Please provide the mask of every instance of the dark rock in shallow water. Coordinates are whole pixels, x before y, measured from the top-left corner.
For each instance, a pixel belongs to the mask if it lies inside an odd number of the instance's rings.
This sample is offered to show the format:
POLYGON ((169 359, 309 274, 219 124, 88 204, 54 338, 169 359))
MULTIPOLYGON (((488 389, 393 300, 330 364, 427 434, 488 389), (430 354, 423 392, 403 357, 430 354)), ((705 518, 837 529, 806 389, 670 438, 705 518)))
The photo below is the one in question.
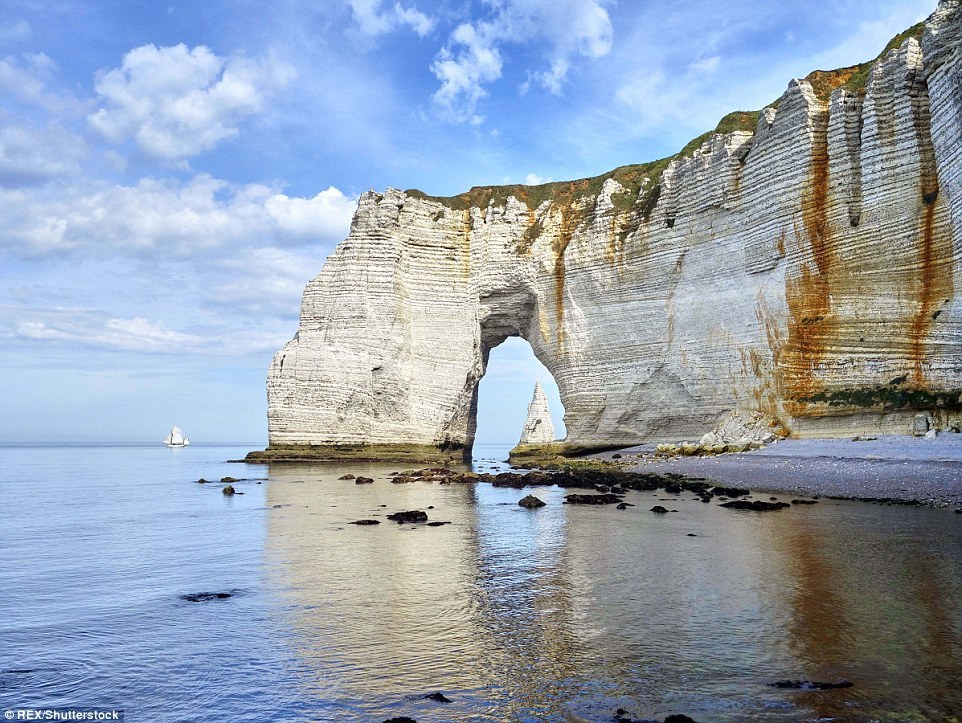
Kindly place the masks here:
POLYGON ((417 723, 416 720, 406 716, 401 716, 385 720, 384 723, 417 723))
POLYGON ((664 723, 697 723, 695 720, 686 715, 680 714, 672 714, 665 718, 664 723))
POLYGON ((408 523, 426 522, 428 519, 426 512, 417 510, 399 512, 388 515, 388 519, 395 521, 399 524, 408 523))
POLYGON ((355 484, 373 484, 374 480, 372 478, 362 477, 357 477, 355 480, 355 484))
POLYGON ((201 478, 196 481, 199 484, 205 484, 209 482, 205 479, 205 478, 201 478))
POLYGON ((678 483, 673 483, 665 486, 665 492, 672 494, 681 494, 682 488, 678 483))
POLYGON ((735 497, 746 496, 750 494, 750 490, 741 488, 733 488, 715 486, 712 490, 712 494, 715 496, 735 497))
POLYGON ((619 453, 615 453, 617 454, 613 454, 611 458, 614 459, 621 459, 622 457, 623 456, 619 453))
POLYGON ((205 592, 186 594, 180 596, 181 599, 190 602, 203 602, 222 599, 226 599, 230 598, 234 595, 234 591, 229 592, 205 592))
POLYGON ((372 525, 376 525, 380 524, 380 520, 366 519, 362 519, 348 523, 351 524, 365 526, 372 525))
POLYGON ((540 499, 532 495, 528 495, 518 501, 518 505, 530 509, 540 508, 546 505, 546 503, 540 499))
POLYGON ((719 505, 722 507, 733 509, 756 511, 771 511, 780 509, 790 507, 789 503, 777 502, 766 502, 758 500, 751 501, 747 500, 733 500, 719 505))
POLYGON ((797 505, 811 505, 818 504, 818 501, 813 499, 814 500, 793 499, 790 504, 797 505))
POLYGON ((768 683, 769 686, 778 688, 804 690, 820 690, 839 689, 852 687, 854 685, 849 681, 843 680, 835 683, 829 682, 806 681, 800 680, 781 680, 773 683, 768 683))
POLYGON ((697 535, 693 533, 687 533, 687 536, 690 537, 697 537, 697 535))
POLYGON ((665 514, 669 511, 666 508, 660 505, 656 505, 650 509, 650 511, 659 514, 665 514))
POLYGON ((620 496, 610 494, 571 494, 565 496, 565 503, 571 504, 602 505, 620 503, 622 500, 620 496))
POLYGON ((226 476, 221 478, 220 482, 223 483, 227 484, 236 482, 241 481, 236 478, 230 477, 231 476, 226 476))
POLYGON ((621 502, 621 503, 617 505, 616 509, 622 510, 626 510, 629 507, 635 506, 635 505, 631 503, 621 502))
POLYGON ((355 479, 355 475, 349 473, 343 475, 338 478, 340 480, 351 480, 355 479))
POLYGON ((452 701, 442 694, 444 693, 439 692, 435 692, 424 696, 425 699, 433 700, 438 702, 449 703, 452 701))
POLYGON ((451 524, 451 522, 449 521, 432 521, 427 523, 427 526, 431 526, 436 527, 451 524))

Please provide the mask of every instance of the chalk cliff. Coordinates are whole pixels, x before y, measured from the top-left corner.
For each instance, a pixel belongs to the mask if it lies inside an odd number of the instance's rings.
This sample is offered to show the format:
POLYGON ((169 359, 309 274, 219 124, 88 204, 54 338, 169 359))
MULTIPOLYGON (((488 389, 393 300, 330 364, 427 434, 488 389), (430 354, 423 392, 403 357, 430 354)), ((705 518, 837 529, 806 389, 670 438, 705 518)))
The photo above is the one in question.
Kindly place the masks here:
POLYGON ((962 24, 959 0, 943 0, 927 22, 899 36, 874 63, 795 79, 778 100, 758 113, 735 113, 671 159, 620 168, 596 178, 542 185, 475 188, 459 196, 438 199, 413 190, 363 194, 349 234, 304 292, 299 332, 274 358, 268 374, 270 456, 304 452, 389 457, 469 448, 474 438, 477 388, 491 349, 513 335, 523 336, 558 383, 571 449, 620 446, 651 440, 697 438, 734 409, 765 412, 796 437, 909 431, 916 412, 928 413, 935 427, 959 425, 962 398, 962 24))

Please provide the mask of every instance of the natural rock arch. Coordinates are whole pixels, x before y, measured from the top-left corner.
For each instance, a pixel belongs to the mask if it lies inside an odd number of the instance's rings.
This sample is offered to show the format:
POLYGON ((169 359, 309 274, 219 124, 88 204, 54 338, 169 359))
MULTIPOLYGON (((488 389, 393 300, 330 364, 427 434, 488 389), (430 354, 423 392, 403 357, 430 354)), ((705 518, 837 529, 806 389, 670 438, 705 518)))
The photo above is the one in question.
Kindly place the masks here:
POLYGON ((437 457, 439 450, 457 454, 469 449, 475 429, 476 393, 490 349, 511 335, 523 336, 559 385, 571 449, 589 449, 700 435, 733 408, 764 411, 799 436, 908 431, 915 412, 926 411, 942 427, 958 424, 962 405, 962 164, 962 110, 959 2, 944 0, 927 25, 900 36, 877 62, 793 81, 778 102, 757 113, 734 113, 675 157, 577 181, 530 186, 476 188, 453 198, 433 198, 416 191, 363 194, 348 236, 305 290, 299 332, 273 360, 268 379, 270 457, 303 456, 437 457))

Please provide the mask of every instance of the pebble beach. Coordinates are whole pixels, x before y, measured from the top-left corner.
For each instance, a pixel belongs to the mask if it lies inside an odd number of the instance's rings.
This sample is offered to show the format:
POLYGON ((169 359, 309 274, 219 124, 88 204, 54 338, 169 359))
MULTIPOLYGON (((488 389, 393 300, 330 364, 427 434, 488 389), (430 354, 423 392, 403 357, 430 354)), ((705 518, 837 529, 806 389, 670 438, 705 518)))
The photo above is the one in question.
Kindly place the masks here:
POLYGON ((784 439, 752 452, 698 457, 665 457, 654 454, 655 445, 645 445, 599 454, 597 458, 610 459, 619 454, 633 472, 668 472, 708 478, 721 484, 747 487, 755 491, 841 497, 859 499, 896 500, 929 506, 962 509, 962 434, 946 433, 932 439, 903 436, 888 436, 871 439, 784 439))

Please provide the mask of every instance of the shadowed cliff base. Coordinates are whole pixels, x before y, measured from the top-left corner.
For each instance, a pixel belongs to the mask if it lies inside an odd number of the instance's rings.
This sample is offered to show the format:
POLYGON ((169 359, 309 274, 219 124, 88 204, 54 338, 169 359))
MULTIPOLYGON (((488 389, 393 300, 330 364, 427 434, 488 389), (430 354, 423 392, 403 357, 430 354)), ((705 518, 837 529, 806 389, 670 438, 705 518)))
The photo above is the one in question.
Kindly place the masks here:
POLYGON ((456 445, 446 446, 399 444, 349 444, 305 445, 271 445, 265 450, 249 452, 243 461, 253 463, 316 462, 396 462, 454 464, 463 464, 471 460, 471 449, 456 445))

